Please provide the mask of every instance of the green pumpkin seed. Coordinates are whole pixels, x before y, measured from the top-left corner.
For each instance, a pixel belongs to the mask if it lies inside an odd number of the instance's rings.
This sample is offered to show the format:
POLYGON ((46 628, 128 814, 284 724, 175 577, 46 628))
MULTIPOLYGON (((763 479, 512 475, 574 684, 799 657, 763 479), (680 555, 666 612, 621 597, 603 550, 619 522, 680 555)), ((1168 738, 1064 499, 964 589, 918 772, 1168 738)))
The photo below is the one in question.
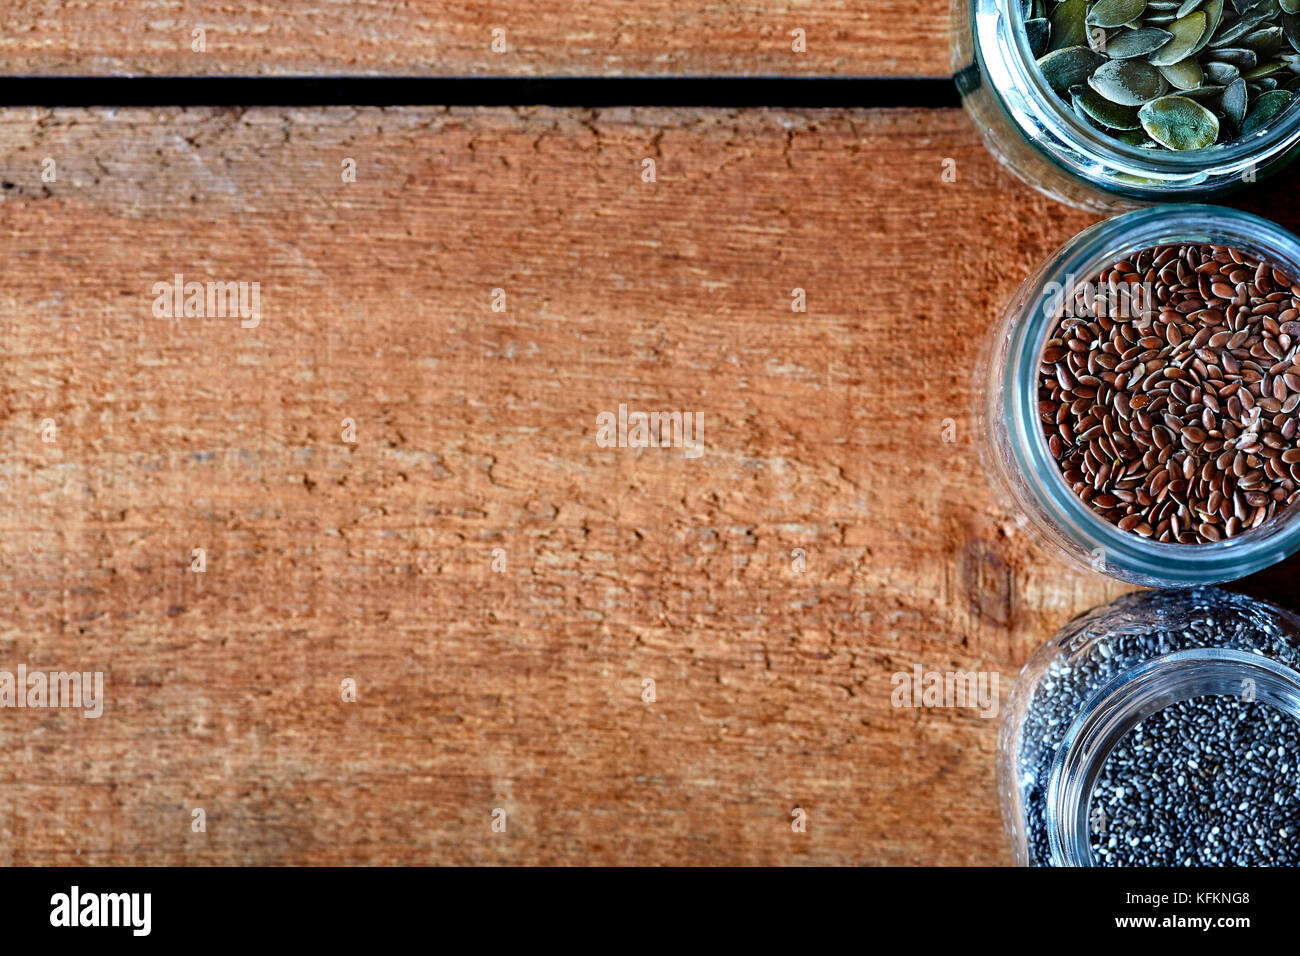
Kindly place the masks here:
POLYGON ((1132 130, 1141 129, 1137 108, 1116 104, 1087 86, 1081 85, 1071 90, 1072 100, 1074 106, 1106 129, 1132 130))
POLYGON ((1285 37, 1292 47, 1298 52, 1300 52, 1300 14, 1283 13, 1281 17, 1282 25, 1285 37))
POLYGON ((1201 87, 1205 78, 1205 72, 1194 57, 1189 57, 1177 63, 1157 68, 1168 84, 1179 90, 1194 90, 1201 87))
POLYGON ((1241 48, 1224 48, 1216 50, 1211 50, 1208 58, 1213 61, 1231 64, 1242 71, 1253 69, 1258 63, 1258 55, 1252 50, 1241 48))
POLYGON ((1141 125, 1151 139, 1169 149, 1182 151, 1202 149, 1214 144, 1219 134, 1219 120, 1211 111, 1193 100, 1182 96, 1168 96, 1147 103, 1138 111, 1141 125))
POLYGON ((1110 101, 1119 105, 1135 107, 1163 95, 1169 88, 1169 83, 1156 68, 1142 60, 1121 60, 1105 63, 1087 80, 1090 87, 1110 101))
POLYGON ((1086 0, 1067 0, 1056 7, 1050 15, 1051 37, 1050 49, 1053 51, 1078 46, 1087 45, 1089 40, 1086 22, 1088 7, 1086 0))
POLYGON ((1112 59, 1126 59, 1145 56, 1157 50, 1174 38, 1169 31, 1154 27, 1144 27, 1139 29, 1123 31, 1107 43, 1104 53, 1112 59))
POLYGON ((1254 69, 1243 74, 1246 80, 1251 81, 1261 80, 1271 76, 1282 71, 1284 65, 1281 60, 1274 60, 1260 65, 1254 69))
POLYGON ((1025 19, 1026 42, 1040 64, 1046 82, 1084 122, 1121 141, 1141 148, 1191 150, 1234 141, 1248 129, 1261 129, 1292 99, 1300 80, 1300 0, 1028 0, 1014 0, 1025 19))
POLYGON ((1038 60, 1038 65, 1048 85, 1057 93, 1064 96, 1071 87, 1084 82, 1104 61, 1103 57, 1085 46, 1076 46, 1051 52, 1038 60))
POLYGON ((1148 0, 1098 0, 1086 16, 1086 24, 1106 28, 1116 28, 1138 20, 1146 10, 1148 0))
POLYGON ((1267 16, 1261 13, 1253 12, 1245 15, 1235 23, 1223 28, 1208 45, 1213 48, 1229 46, 1251 33, 1266 20, 1267 16))
POLYGON ((1221 102, 1221 107, 1229 124, 1233 130, 1239 131, 1246 117, 1248 101, 1248 92, 1245 80, 1239 78, 1230 85, 1224 92, 1221 102))
POLYGON ((1025 25, 1026 33, 1032 55, 1037 59, 1044 55, 1047 51, 1050 40, 1050 22, 1045 18, 1026 20, 1025 25))
POLYGON ((1243 38, 1242 43, 1254 51, 1262 58, 1275 56, 1281 50, 1284 40, 1284 34, 1281 26, 1273 26, 1256 30, 1243 38))
POLYGON ((1102 133, 1109 135, 1113 135, 1111 130, 1091 117, 1082 107, 1080 101, 1076 99, 1071 101, 1071 109, 1080 122, 1090 128, 1102 133))
POLYGON ((1151 64, 1157 66, 1173 64, 1189 56, 1206 31, 1208 21, 1205 11, 1196 11, 1175 21, 1169 26, 1169 30, 1173 35, 1173 39, 1148 59, 1151 64))
POLYGON ((1206 28, 1201 38, 1191 52, 1192 55, 1200 53, 1211 41, 1221 24, 1225 7, 1225 0, 1208 0, 1203 10, 1207 18, 1206 28))
POLYGON ((1238 0, 1232 0, 1234 8, 1236 8, 1240 17, 1261 15, 1268 19, 1277 15, 1280 11, 1278 0, 1246 0, 1242 2, 1238 0))
POLYGON ((1216 62, 1211 62, 1206 64, 1204 68, 1205 76, 1212 82, 1218 85, 1227 86, 1240 77, 1240 70, 1231 64, 1216 62))
POLYGON ((1143 130, 1140 127, 1135 130, 1109 130, 1112 137, 1123 143, 1132 146, 1155 146, 1143 130))
POLYGON ((1255 133, 1264 127, 1286 108, 1294 98, 1294 94, 1288 91, 1279 89, 1265 93, 1258 98, 1246 117, 1242 125, 1242 135, 1246 136, 1255 133))

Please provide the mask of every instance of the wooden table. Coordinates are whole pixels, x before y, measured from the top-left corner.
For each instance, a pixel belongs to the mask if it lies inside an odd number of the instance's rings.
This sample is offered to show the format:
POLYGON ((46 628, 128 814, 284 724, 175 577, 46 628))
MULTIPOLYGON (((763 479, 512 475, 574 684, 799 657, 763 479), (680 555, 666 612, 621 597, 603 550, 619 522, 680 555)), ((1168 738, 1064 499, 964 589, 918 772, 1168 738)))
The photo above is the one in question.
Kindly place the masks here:
MULTIPOLYGON (((0 573, 12 601, 0 631, 0 668, 106 671, 106 710, 98 720, 67 710, 0 710, 0 862, 15 864, 996 864, 1006 862, 994 776, 997 723, 970 710, 893 708, 891 675, 913 669, 998 671, 1004 697, 1018 668, 1066 619, 1127 589, 1045 558, 985 485, 972 442, 975 362, 989 325, 1028 270, 1095 218, 1042 199, 998 168, 960 110, 480 109, 427 107, 391 109, 7 109, 0 113, 3 342, 0 573), (596 416, 619 408, 701 412, 703 450, 600 448, 596 416), (260 283, 261 319, 155 317, 155 283, 184 279, 260 283)), ((946 9, 890 2, 714 4, 532 4, 506 20, 508 53, 489 52, 493 15, 436 3, 322 5, 287 0, 225 22, 187 2, 161 16, 122 2, 56 16, 29 2, 0 14, 7 69, 28 74, 944 74, 946 9), (809 33, 805 59, 787 52, 794 27, 809 33), (193 24, 205 26, 207 53, 189 52, 193 24)), ((1263 186, 1242 203, 1297 227, 1294 184, 1263 186)), ((1259 594, 1295 595, 1294 563, 1244 585, 1259 594)))

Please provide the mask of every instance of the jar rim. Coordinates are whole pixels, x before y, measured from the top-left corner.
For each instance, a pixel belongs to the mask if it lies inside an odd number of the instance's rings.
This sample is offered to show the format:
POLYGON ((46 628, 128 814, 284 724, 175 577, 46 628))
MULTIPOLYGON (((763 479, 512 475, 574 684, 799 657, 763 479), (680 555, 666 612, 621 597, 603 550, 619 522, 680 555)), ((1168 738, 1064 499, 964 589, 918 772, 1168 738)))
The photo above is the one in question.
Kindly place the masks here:
POLYGON ((972 0, 971 5, 976 54, 987 75, 989 68, 986 46, 990 41, 1001 50, 1006 66, 1013 74, 1009 78, 1030 94, 1025 102, 1009 103, 1005 91, 994 86, 996 98, 1028 141, 1056 163, 1088 181, 1096 182, 1096 164, 1107 167, 1105 186, 1109 191, 1144 196, 1193 192, 1204 188, 1210 178, 1240 179, 1243 186, 1252 180, 1251 170, 1268 165, 1300 148, 1300 105, 1285 110, 1278 121, 1251 135, 1221 146, 1186 152, 1148 149, 1123 143, 1084 123, 1047 84, 1030 49, 1020 0, 972 0), (978 22, 981 4, 990 4, 1010 26, 1009 43, 999 43, 995 25, 991 34, 982 33, 978 22), (1031 119, 1052 136, 1032 135, 1025 120, 1031 119), (1126 183, 1122 177, 1138 180, 1126 183))
POLYGON ((1275 223, 1249 213, 1223 207, 1189 204, 1160 206, 1136 210, 1094 225, 1069 241, 1026 285, 1023 311, 1013 322, 1000 415, 1004 416, 1012 459, 1025 477, 1048 475, 1048 479, 1025 482, 1037 505, 1058 530, 1093 557, 1095 567, 1144 583, 1179 586, 1217 583, 1242 577, 1271 565, 1300 550, 1300 502, 1291 505, 1258 528, 1213 544, 1190 545, 1154 541, 1117 528, 1085 504, 1066 483, 1044 439, 1037 409, 1037 375, 1044 343, 1057 321, 1055 298, 1045 290, 1087 280, 1107 265, 1143 249, 1168 243, 1193 242, 1239 247, 1284 268, 1300 282, 1300 238, 1275 223))
POLYGON ((1112 751, 1135 725, 1147 717, 1183 700, 1216 695, 1239 696, 1242 680, 1253 680, 1253 700, 1273 706, 1300 723, 1300 672, 1260 654, 1234 648, 1199 648, 1170 653, 1146 662, 1113 678, 1087 701, 1067 731, 1053 759, 1047 787, 1045 819, 1053 866, 1094 866, 1089 836, 1090 806, 1095 785, 1112 751))

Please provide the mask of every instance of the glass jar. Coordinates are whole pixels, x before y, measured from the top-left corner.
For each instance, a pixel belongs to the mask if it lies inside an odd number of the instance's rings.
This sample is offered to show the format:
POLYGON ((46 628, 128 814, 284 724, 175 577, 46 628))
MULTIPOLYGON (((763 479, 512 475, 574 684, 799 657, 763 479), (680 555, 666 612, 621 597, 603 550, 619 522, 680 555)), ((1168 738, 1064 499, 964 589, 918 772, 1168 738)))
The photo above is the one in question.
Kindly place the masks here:
POLYGON ((1225 582, 1259 571, 1300 550, 1300 503, 1284 510, 1260 527, 1213 544, 1193 545, 1159 542, 1118 528, 1095 513, 1069 488, 1048 448, 1039 423, 1037 377, 1044 344, 1054 328, 1062 298, 1112 264, 1133 253, 1159 244, 1187 242, 1231 246, 1269 261, 1300 282, 1300 238, 1266 219, 1236 210, 1212 206, 1178 205, 1141 209, 1097 224, 1072 239, 1029 277, 1012 300, 985 346, 977 374, 977 433, 984 467, 996 489, 1050 550, 1078 564, 1129 582, 1156 587, 1174 587, 1225 582))
POLYGON ((1028 184, 1059 201, 1104 212, 1155 202, 1197 201, 1220 197, 1280 170, 1300 152, 1300 108, 1286 109, 1269 127, 1226 146, 1186 153, 1142 148, 1121 143, 1082 121, 1047 85, 1030 50, 1020 0, 952 0, 952 69, 965 105, 992 154, 1028 184))
POLYGON ((999 740, 998 777, 1006 833, 1018 865, 1088 866, 1094 864, 1090 833, 1097 829, 1097 817, 1089 810, 1092 794, 1108 756, 1128 731, 1145 717, 1181 701, 1208 695, 1233 696, 1271 706, 1300 722, 1300 618, 1273 605, 1210 587, 1177 591, 1137 592, 1076 618, 1028 661, 1003 709, 999 740))

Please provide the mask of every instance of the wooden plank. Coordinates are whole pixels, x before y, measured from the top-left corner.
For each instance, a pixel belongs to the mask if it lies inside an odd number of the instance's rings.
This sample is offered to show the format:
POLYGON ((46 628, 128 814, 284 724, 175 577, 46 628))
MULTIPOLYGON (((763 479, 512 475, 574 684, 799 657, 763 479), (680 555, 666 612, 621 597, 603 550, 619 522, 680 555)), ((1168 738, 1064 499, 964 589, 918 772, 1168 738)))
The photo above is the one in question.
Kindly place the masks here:
POLYGON ((429 0, 401 3, 286 0, 273 4, 215 6, 187 1, 163 6, 114 0, 81 6, 73 16, 62 6, 28 0, 15 0, 0 12, 0 52, 6 74, 162 74, 166 75, 405 74, 618 75, 730 74, 948 76, 948 4, 937 0, 834 0, 813 4, 792 0, 684 5, 673 0, 614 0, 577 4, 555 0, 507 5, 468 5, 429 0), (504 52, 493 51, 495 29, 504 30, 504 52), (796 54, 794 30, 804 30, 805 51, 796 54), (203 52, 195 52, 194 29, 203 29, 203 52))
POLYGON ((2 710, 0 863, 1004 863, 993 772, 997 724, 966 710, 894 709, 891 674, 914 668, 998 671, 1003 695, 1026 657, 1070 617, 1125 590, 1040 557, 1014 519, 991 502, 971 445, 972 369, 991 318, 1030 268, 1091 219, 1033 195, 994 166, 960 111, 317 110, 0 112, 3 379, 0 580, 13 599, 0 627, 0 668, 106 670, 106 711, 97 720, 55 710, 2 710), (701 412, 703 452, 598 448, 596 415, 619 408, 701 412), (154 317, 154 283, 186 280, 260 283, 260 320, 154 317), (807 833, 791 832, 794 807, 808 812, 807 833), (793 288, 806 290, 807 313, 791 312, 793 288), (507 811, 507 832, 491 832, 493 809, 507 811), (206 549, 206 571, 191 572, 193 548, 206 549), (358 681, 358 701, 340 700, 346 678, 358 681), (656 159, 656 182, 642 181, 643 159, 656 159), (943 183, 944 160, 956 160, 958 182, 943 183))

